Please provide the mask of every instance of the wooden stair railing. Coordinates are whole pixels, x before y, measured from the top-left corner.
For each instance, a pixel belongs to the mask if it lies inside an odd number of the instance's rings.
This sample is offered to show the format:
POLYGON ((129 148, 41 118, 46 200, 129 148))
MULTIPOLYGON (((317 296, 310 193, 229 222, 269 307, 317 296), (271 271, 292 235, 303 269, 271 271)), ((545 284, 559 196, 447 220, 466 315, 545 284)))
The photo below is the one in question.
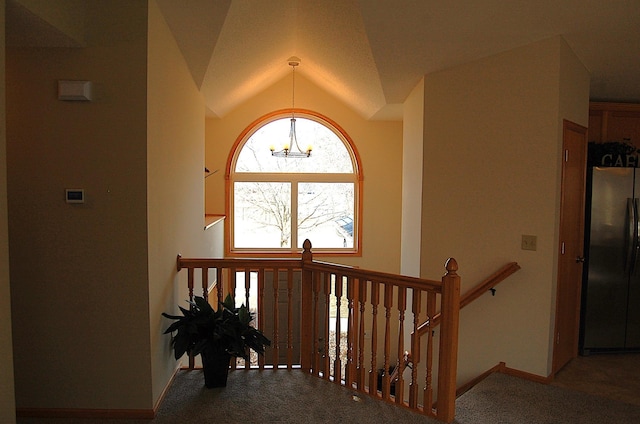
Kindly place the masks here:
MULTIPOLYGON (((460 310, 490 290, 494 290, 494 287, 511 275, 521 269, 517 262, 512 262, 507 264, 479 283, 470 291, 460 298, 460 310)), ((411 352, 405 351, 401 357, 399 354, 398 358, 403 357, 402 362, 399 361, 390 373, 390 378, 392 382, 398 381, 401 377, 401 372, 408 367, 411 368, 414 364, 414 360, 411 352)), ((431 319, 429 319, 419 326, 416 333, 411 333, 412 341, 417 333, 419 338, 424 336, 430 331, 440 324, 440 313, 436 313, 431 319)))
POLYGON ((383 273, 313 260, 310 241, 306 240, 302 259, 187 259, 178 257, 178 270, 187 268, 187 286, 192 299, 198 278, 205 298, 210 291, 220 300, 228 293, 244 293, 249 304, 249 289, 257 291, 257 304, 249 306, 257 309, 257 326, 271 339, 272 345, 263 356, 251 363, 240 360, 232 363, 232 367, 280 369, 298 367, 308 373, 365 394, 415 410, 444 422, 453 422, 455 410, 460 282, 456 260, 449 259, 445 266, 447 272, 440 281, 383 273), (439 345, 428 334, 424 343, 417 338, 412 339, 411 348, 416 362, 407 381, 408 393, 404 390, 405 382, 400 371, 395 382, 388 373, 383 374, 378 388, 379 369, 387 369, 405 354, 405 325, 417 332, 421 319, 434 317, 437 310, 441 311, 439 345), (432 387, 433 360, 438 357, 438 387, 432 387), (216 282, 214 287, 209 287, 214 273, 216 282), (394 382, 395 394, 390 393, 394 382))
MULTIPOLYGON (((479 283, 472 289, 460 297, 460 310, 484 294, 493 289, 501 282, 511 275, 521 269, 521 268, 517 262, 510 262, 479 283)), ((440 314, 438 313, 431 319, 431 323, 429 319, 419 326, 418 331, 419 338, 423 336, 430 330, 433 330, 440 322, 440 314)))
MULTIPOLYGON (((507 264, 481 282, 466 294, 460 298, 460 309, 468 305, 488 291, 493 291, 495 286, 520 269, 520 267, 515 261, 507 264)), ((397 364, 393 368, 390 373, 389 379, 393 382, 402 382, 402 374, 407 367, 412 369, 416 364, 414 361, 413 356, 410 351, 405 351, 402 355, 398 355, 398 358, 402 358, 402 361, 398 360, 397 364)), ((441 318, 440 313, 436 313, 434 316, 426 321, 417 328, 417 332, 411 332, 412 346, 415 340, 419 344, 419 339, 440 324, 441 318), (419 337, 414 337, 416 333, 419 337)))

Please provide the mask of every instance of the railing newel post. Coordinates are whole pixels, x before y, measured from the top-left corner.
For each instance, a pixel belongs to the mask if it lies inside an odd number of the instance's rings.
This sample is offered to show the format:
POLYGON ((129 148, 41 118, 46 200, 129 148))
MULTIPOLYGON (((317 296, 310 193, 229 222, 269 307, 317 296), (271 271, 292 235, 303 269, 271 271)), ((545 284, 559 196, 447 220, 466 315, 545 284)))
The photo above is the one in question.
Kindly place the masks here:
POLYGON ((449 423, 454 420, 455 414, 458 344, 460 297, 460 277, 457 273, 458 265, 454 258, 449 258, 445 265, 447 273, 442 277, 440 339, 438 373, 437 419, 449 423))
MULTIPOLYGON (((306 265, 313 263, 313 255, 311 250, 312 246, 310 240, 306 239, 303 244, 303 250, 301 260, 302 275, 301 288, 301 301, 302 305, 301 328, 301 342, 301 368, 308 373, 312 368, 313 364, 313 336, 314 332, 312 328, 313 322, 312 300, 313 292, 313 273, 306 265)), ((318 371, 314 369, 314 374, 318 371)))

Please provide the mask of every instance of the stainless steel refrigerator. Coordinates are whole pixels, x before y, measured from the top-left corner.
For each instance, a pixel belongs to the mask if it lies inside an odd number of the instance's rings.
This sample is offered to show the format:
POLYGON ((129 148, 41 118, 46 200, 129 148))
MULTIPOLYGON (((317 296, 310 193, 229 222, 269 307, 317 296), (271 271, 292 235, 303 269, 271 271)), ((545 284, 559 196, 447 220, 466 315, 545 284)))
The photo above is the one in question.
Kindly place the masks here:
POLYGON ((632 168, 606 168, 592 167, 588 172, 585 244, 585 268, 582 295, 580 345, 583 356, 592 352, 640 351, 640 169, 632 168))

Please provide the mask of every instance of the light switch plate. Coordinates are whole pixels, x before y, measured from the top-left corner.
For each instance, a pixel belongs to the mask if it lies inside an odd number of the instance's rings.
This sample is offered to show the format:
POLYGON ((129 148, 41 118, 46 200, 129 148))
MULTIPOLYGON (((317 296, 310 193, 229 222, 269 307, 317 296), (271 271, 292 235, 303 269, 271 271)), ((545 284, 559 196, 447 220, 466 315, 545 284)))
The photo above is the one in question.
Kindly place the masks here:
POLYGON ((521 246, 522 250, 528 250, 535 251, 537 248, 537 236, 533 235, 522 235, 522 239, 521 246))

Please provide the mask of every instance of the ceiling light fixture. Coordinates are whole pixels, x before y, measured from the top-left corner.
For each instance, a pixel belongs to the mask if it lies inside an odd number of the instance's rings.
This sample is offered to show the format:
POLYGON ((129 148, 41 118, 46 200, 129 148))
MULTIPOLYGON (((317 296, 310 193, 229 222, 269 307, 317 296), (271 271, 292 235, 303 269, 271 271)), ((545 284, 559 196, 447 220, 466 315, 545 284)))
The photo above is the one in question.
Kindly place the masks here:
POLYGON ((295 69, 300 63, 300 59, 294 56, 293 56, 288 59, 288 65, 292 67, 292 114, 289 135, 289 140, 283 146, 281 150, 276 151, 274 145, 270 146, 271 156, 287 158, 305 158, 310 156, 312 151, 312 147, 310 144, 305 151, 302 151, 298 143, 296 131, 295 105, 295 69))

